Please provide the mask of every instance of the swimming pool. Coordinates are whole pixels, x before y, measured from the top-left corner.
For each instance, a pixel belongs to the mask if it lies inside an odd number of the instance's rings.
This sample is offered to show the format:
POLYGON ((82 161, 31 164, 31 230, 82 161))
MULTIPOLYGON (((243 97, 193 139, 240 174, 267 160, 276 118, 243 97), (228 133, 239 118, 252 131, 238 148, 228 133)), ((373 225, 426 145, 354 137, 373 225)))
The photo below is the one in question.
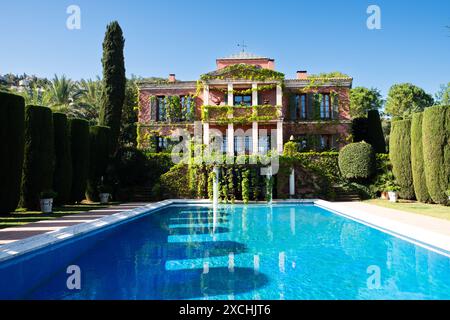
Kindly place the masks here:
POLYGON ((347 218, 313 204, 241 205, 221 205, 214 216, 211 206, 182 204, 169 206, 107 229, 89 233, 0 263, 0 299, 251 299, 450 299, 450 258, 347 218), (81 290, 68 290, 67 285, 69 264, 78 266, 81 271, 81 290))

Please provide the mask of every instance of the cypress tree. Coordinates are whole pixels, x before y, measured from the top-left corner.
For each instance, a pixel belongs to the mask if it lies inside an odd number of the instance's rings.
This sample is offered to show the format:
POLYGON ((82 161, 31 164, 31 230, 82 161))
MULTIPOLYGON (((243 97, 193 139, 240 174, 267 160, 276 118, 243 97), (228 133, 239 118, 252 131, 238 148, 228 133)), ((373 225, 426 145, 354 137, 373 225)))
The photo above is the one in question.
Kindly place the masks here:
POLYGON ((126 80, 124 60, 124 55, 123 51, 125 42, 121 28, 118 22, 114 21, 108 25, 103 44, 103 56, 102 60, 103 70, 103 89, 99 124, 103 126, 108 126, 111 130, 110 138, 111 142, 111 152, 116 153, 118 146, 118 140, 120 131, 122 112, 125 96, 126 80))
POLYGON ((24 138, 25 116, 25 104, 24 100, 21 96, 0 92, 0 184, 0 214, 4 213, 8 213, 15 210, 18 204, 20 197, 20 188, 22 177, 22 169, 24 153, 24 138))
POLYGON ((373 148, 375 153, 386 153, 386 145, 381 122, 380 116, 378 110, 368 110, 367 127, 367 142, 371 144, 373 148))
POLYGON ((413 181, 415 194, 418 201, 423 202, 430 202, 431 200, 426 185, 426 180, 424 168, 423 150, 422 139, 422 125, 423 113, 414 113, 412 117, 411 128, 411 162, 413 181))
POLYGON ((108 163, 109 155, 109 142, 110 128, 102 126, 92 126, 89 131, 90 137, 90 152, 89 175, 87 183, 87 187, 86 192, 87 198, 91 201, 98 201, 98 192, 97 188, 101 181, 101 178, 105 176, 108 163))
POLYGON ((55 158, 54 151, 54 137, 53 118, 51 109, 40 106, 27 106, 25 113, 25 139, 24 158, 22 186, 21 206, 29 210, 39 210, 40 193, 45 191, 52 190, 55 158))
POLYGON ((394 175, 400 187, 399 196, 404 199, 414 199, 415 195, 413 183, 411 164, 411 120, 406 120, 393 121, 391 129, 389 153, 394 175))
POLYGON ((357 142, 366 141, 367 143, 368 135, 367 131, 368 129, 368 122, 367 118, 361 117, 357 118, 352 119, 351 130, 353 138, 353 142, 357 142))
POLYGON ((71 191, 71 202, 80 202, 85 199, 85 194, 89 169, 89 125, 87 121, 82 119, 70 119, 70 133, 71 147, 72 161, 73 175, 71 191))
POLYGON ((448 198, 445 192, 450 189, 450 106, 436 106, 434 107, 426 108, 423 115, 422 130, 422 135, 424 162, 426 182, 428 191, 433 201, 440 204, 449 204, 448 198))
POLYGON ((72 183, 72 162, 70 138, 69 127, 67 116, 61 113, 54 113, 53 116, 55 139, 55 170, 53 184, 53 188, 57 195, 54 203, 61 204, 65 204, 69 202, 70 198, 72 183))

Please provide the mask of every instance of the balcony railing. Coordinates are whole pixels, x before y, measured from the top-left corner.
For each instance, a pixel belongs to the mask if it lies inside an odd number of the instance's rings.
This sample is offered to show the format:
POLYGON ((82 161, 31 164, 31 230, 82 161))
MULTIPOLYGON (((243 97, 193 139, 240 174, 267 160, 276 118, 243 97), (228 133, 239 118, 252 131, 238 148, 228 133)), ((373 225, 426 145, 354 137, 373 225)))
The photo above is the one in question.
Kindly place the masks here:
POLYGON ((202 121, 207 122, 214 122, 219 124, 238 123, 250 123, 255 121, 262 122, 278 120, 281 116, 281 106, 264 105, 250 106, 218 106, 204 105, 202 108, 202 121))

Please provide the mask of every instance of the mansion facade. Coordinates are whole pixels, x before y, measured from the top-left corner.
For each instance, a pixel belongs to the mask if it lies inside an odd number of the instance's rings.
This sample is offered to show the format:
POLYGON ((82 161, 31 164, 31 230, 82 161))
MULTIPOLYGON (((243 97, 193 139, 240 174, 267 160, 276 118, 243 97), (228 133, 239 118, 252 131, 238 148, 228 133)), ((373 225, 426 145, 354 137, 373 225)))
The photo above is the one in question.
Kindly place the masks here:
POLYGON ((185 130, 192 136, 200 131, 203 144, 210 145, 215 137, 219 135, 223 153, 230 155, 263 153, 269 150, 283 151, 283 144, 292 139, 296 140, 303 151, 314 151, 337 150, 344 146, 350 133, 349 92, 352 86, 352 78, 339 74, 308 75, 307 71, 298 71, 295 79, 285 79, 285 75, 275 70, 275 63, 273 59, 257 56, 243 51, 238 54, 216 60, 217 70, 201 75, 199 80, 191 81, 178 81, 173 73, 165 81, 139 81, 138 144, 140 148, 159 152, 171 147, 171 136, 179 129, 185 130))

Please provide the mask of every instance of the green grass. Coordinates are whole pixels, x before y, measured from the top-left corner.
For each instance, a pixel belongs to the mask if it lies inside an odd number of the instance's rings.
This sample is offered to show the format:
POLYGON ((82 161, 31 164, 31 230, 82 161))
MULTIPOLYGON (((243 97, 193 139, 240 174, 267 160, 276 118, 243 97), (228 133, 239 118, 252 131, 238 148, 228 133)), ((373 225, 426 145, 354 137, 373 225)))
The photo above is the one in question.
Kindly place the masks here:
POLYGON ((374 199, 365 201, 365 202, 376 205, 408 212, 439 218, 443 219, 450 220, 450 207, 446 206, 430 204, 421 203, 412 201, 408 201, 400 200, 401 202, 393 203, 386 200, 374 199))
POLYGON ((0 229, 19 226, 35 222, 46 220, 50 220, 65 216, 84 212, 97 209, 105 208, 107 206, 96 204, 81 204, 79 205, 69 205, 55 208, 53 213, 48 214, 44 214, 40 212, 34 211, 26 211, 22 209, 15 210, 16 212, 8 214, 0 214, 0 229))

